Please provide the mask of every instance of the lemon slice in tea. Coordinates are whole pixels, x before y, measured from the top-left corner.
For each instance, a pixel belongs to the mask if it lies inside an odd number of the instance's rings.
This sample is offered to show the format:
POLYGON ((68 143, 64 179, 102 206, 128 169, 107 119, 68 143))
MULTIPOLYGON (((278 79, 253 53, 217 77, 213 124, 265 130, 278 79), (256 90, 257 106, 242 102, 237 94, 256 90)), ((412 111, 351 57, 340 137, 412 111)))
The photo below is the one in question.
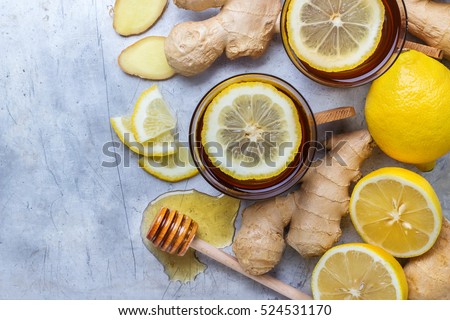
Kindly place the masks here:
POLYGON ((298 112, 294 103, 288 96, 271 85, 263 82, 241 82, 229 86, 217 95, 209 105, 204 115, 201 141, 209 158, 213 164, 226 174, 235 179, 242 180, 265 179, 276 176, 285 170, 294 159, 299 148, 302 137, 301 127, 298 112))
POLYGON ((315 267, 312 274, 311 281, 311 286, 314 299, 341 300, 383 300, 406 299, 408 295, 408 287, 405 275, 401 266, 397 260, 391 255, 382 249, 373 245, 358 243, 350 243, 336 246, 326 252, 321 258, 315 267))
POLYGON ((287 16, 287 32, 289 43, 297 57, 316 69, 328 72, 338 72, 352 69, 361 64, 373 54, 381 38, 384 16, 384 6, 381 0, 292 0, 289 5, 287 16))
POLYGON ((356 185, 353 191, 350 202, 350 215, 353 223, 360 236, 367 242, 381 247, 396 257, 406 258, 421 255, 431 248, 437 239, 442 225, 442 210, 437 196, 432 187, 425 178, 411 171, 401 168, 390 167, 376 170, 363 178, 356 185))

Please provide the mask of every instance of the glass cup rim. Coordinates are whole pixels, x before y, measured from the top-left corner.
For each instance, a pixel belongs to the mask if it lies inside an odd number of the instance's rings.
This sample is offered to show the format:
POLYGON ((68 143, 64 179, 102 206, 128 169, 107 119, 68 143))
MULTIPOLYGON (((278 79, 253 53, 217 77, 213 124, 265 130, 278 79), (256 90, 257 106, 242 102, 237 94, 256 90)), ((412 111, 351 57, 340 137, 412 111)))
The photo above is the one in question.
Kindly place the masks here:
POLYGON ((344 82, 335 81, 331 79, 327 79, 311 73, 306 68, 302 66, 301 60, 296 56, 289 44, 286 27, 287 21, 286 17, 289 5, 292 0, 285 0, 282 7, 279 28, 281 35, 283 47, 290 60, 297 70, 310 79, 320 84, 332 87, 356 87, 364 85, 378 78, 392 66, 402 51, 406 40, 407 31, 408 25, 407 20, 407 12, 405 4, 403 0, 386 1, 388 5, 397 5, 400 16, 400 29, 398 33, 398 37, 394 39, 394 43, 393 47, 385 57, 384 63, 381 63, 375 67, 378 69, 376 71, 363 76, 355 77, 355 82, 344 82))
MULTIPOLYGON (((287 191, 297 184, 307 171, 311 165, 316 149, 315 147, 308 148, 306 152, 307 156, 301 159, 300 163, 296 167, 296 172, 275 186, 271 186, 259 189, 238 189, 228 187, 209 170, 205 169, 206 164, 200 154, 201 150, 201 141, 196 140, 198 127, 200 121, 206 109, 215 96, 228 86, 234 83, 241 82, 258 81, 267 82, 271 81, 275 82, 279 85, 287 92, 298 99, 308 119, 308 128, 310 135, 308 143, 315 143, 317 135, 317 128, 313 113, 309 105, 302 95, 290 84, 286 81, 276 76, 263 73, 242 73, 227 78, 219 82, 215 85, 201 98, 194 111, 191 119, 189 131, 189 147, 193 161, 203 178, 213 187, 220 192, 233 197, 244 200, 262 200, 279 195, 287 191)), ((304 142, 303 147, 309 144, 304 142)))

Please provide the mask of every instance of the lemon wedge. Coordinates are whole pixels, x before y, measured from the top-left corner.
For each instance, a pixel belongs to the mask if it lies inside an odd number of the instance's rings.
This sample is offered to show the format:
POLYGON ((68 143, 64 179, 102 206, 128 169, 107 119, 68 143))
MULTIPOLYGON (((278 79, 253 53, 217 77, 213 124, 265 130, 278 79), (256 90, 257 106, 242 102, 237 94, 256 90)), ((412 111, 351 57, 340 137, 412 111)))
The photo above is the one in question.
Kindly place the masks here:
POLYGON ((209 105, 204 115, 201 136, 201 141, 211 162, 223 172, 235 179, 241 180, 258 179, 266 179, 277 175, 284 171, 294 158, 299 148, 302 136, 298 113, 295 105, 289 97, 269 84, 261 82, 241 82, 229 86, 218 94, 209 105))
POLYGON ((431 248, 437 239, 442 225, 442 210, 438 198, 431 185, 421 176, 407 169, 390 167, 376 170, 359 181, 352 192, 350 203, 350 215, 353 223, 360 236, 367 242, 381 247, 394 256, 404 258, 417 256, 423 254, 431 248))
POLYGON ((316 69, 329 72, 337 72, 352 69, 361 64, 373 54, 381 38, 384 16, 384 6, 381 0, 292 0, 289 5, 287 15, 287 32, 289 43, 297 57, 316 69))
POLYGON ((135 105, 132 117, 132 131, 136 140, 140 143, 146 142, 174 129, 176 125, 176 119, 165 102, 156 84, 153 86, 143 92, 140 96, 135 105))
POLYGON ((175 151, 175 142, 174 135, 170 132, 166 132, 159 136, 144 143, 140 143, 136 141, 132 132, 131 116, 122 116, 120 117, 114 117, 110 119, 111 124, 113 129, 116 133, 120 140, 131 150, 136 153, 146 156, 161 156, 173 154, 175 151))
POLYGON ((162 180, 170 182, 175 182, 190 178, 196 175, 198 171, 193 162, 188 146, 181 143, 177 145, 175 153, 164 157, 140 157, 139 162, 139 166, 152 175, 162 180))
POLYGON ((373 245, 358 243, 350 243, 336 246, 327 251, 321 258, 315 267, 312 274, 311 283, 312 291, 314 299, 343 300, 392 300, 407 299, 408 293, 408 287, 405 275, 401 266, 397 260, 391 255, 382 249, 373 245))

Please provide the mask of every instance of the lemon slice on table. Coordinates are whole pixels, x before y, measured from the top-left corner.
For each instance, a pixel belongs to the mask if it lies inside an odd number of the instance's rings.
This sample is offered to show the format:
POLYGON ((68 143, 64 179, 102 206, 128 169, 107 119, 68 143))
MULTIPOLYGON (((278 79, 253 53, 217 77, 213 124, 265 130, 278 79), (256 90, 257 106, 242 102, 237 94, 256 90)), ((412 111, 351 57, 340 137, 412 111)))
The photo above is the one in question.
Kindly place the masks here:
POLYGON ((384 16, 384 6, 381 0, 292 0, 289 6, 287 14, 287 32, 289 43, 297 57, 316 69, 329 72, 337 72, 352 69, 361 64, 373 54, 381 38, 384 16))
POLYGON ((176 125, 176 120, 174 116, 163 99, 163 98, 156 84, 152 86, 141 94, 137 102, 136 102, 132 116, 132 131, 136 140, 141 143, 157 137, 174 129, 176 125))
POLYGON ((350 203, 350 215, 353 223, 360 236, 367 242, 381 247, 395 256, 404 258, 418 256, 429 250, 437 240, 442 224, 442 210, 438 198, 431 185, 421 176, 411 171, 400 168, 382 168, 371 173, 359 181, 353 191, 350 203))
POLYGON ((241 82, 229 86, 217 95, 209 105, 204 115, 201 137, 202 144, 211 162, 223 172, 231 177, 239 180, 264 179, 278 175, 285 170, 295 157, 300 145, 302 135, 298 112, 292 100, 285 94, 269 84, 261 82, 241 82))
POLYGON ((112 127, 118 136, 120 140, 134 152, 146 156, 161 156, 173 154, 175 151, 175 141, 174 136, 171 132, 167 132, 155 138, 143 143, 142 144, 136 141, 132 132, 131 120, 131 116, 124 116, 120 117, 114 117, 110 119, 112 127))
POLYGON ((189 147, 185 145, 179 144, 176 148, 176 153, 162 157, 140 157, 139 162, 139 166, 152 175, 162 180, 170 182, 177 182, 195 176, 198 172, 198 170, 193 163, 189 149, 189 147))
POLYGON ((313 271, 311 281, 312 292, 314 299, 343 300, 384 300, 407 299, 408 291, 408 287, 405 275, 401 266, 397 260, 391 255, 382 249, 373 245, 358 243, 350 243, 336 246, 326 252, 318 262, 313 271))

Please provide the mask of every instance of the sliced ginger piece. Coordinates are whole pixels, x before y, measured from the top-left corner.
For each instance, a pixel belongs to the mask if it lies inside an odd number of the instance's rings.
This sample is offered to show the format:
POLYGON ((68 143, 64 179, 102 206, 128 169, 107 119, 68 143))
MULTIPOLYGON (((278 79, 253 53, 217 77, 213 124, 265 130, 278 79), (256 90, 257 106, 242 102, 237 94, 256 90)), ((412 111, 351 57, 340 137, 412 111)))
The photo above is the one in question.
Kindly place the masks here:
POLYGON ((140 34, 148 29, 156 22, 163 12, 167 4, 167 0, 116 0, 114 7, 114 13, 113 26, 116 32, 121 35, 126 36, 140 34))
POLYGON ((145 79, 154 80, 162 80, 167 79, 173 76, 176 72, 170 66, 167 61, 164 50, 165 41, 166 37, 156 36, 150 36, 140 40, 123 50, 118 59, 119 65, 123 71, 131 75, 134 75, 145 79))

